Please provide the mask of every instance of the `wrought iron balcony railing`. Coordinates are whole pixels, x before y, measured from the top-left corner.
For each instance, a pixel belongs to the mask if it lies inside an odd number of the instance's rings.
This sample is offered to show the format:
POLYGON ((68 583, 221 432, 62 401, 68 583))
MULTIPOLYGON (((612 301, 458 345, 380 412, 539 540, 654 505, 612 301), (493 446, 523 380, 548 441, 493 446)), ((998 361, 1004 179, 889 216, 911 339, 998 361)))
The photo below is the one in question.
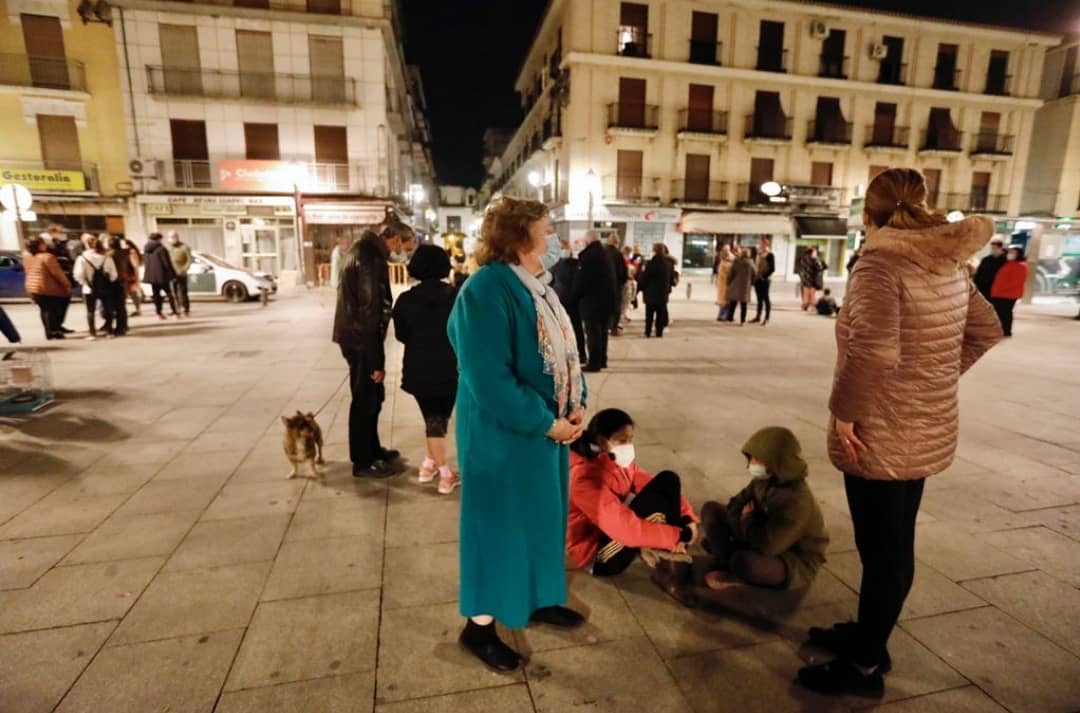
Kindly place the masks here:
POLYGON ((807 143, 830 144, 846 145, 852 143, 853 123, 839 118, 835 119, 819 117, 819 118, 809 120, 807 127, 807 143))
POLYGON ((829 56, 824 54, 820 56, 819 70, 818 77, 829 78, 846 79, 848 75, 850 63, 850 58, 846 56, 829 56))
POLYGON ((721 66, 722 43, 709 40, 701 40, 691 39, 689 42, 689 62, 696 64, 716 66, 721 66))
POLYGON ((947 129, 949 130, 925 131, 922 132, 923 141, 921 143, 920 151, 930 151, 963 152, 963 132, 955 129, 947 129))
POLYGON ((728 113, 724 111, 718 111, 694 109, 682 109, 679 113, 679 131, 703 134, 724 135, 728 134, 728 113))
POLYGON ((86 92, 86 80, 84 63, 76 60, 7 53, 0 53, 0 85, 31 87, 86 92))
POLYGON ((607 175, 602 178, 602 197, 603 201, 630 202, 658 202, 660 198, 660 181, 658 177, 631 175, 607 175))
POLYGON ((980 133, 975 134, 972 149, 972 154, 986 154, 1007 156, 1013 154, 1014 136, 1010 135, 994 133, 980 133))
POLYGON ((354 79, 338 76, 320 76, 264 72, 244 72, 214 69, 146 66, 150 94, 245 99, 293 103, 356 105, 356 83, 354 79))
POLYGON ((905 85, 907 82, 908 66, 906 63, 883 61, 879 67, 877 83, 891 85, 905 85))
POLYGON ((884 124, 868 125, 863 147, 892 148, 907 148, 909 144, 910 128, 906 127, 884 124))
POLYGON ((652 44, 651 39, 652 35, 646 32, 640 26, 620 26, 617 32, 617 54, 624 57, 645 58, 651 58, 652 44))
POLYGON ((707 179, 678 179, 671 182, 671 201, 675 203, 707 205, 723 205, 728 203, 728 183, 723 181, 711 181, 707 179))
POLYGON ((767 139, 783 141, 790 141, 792 137, 792 119, 781 114, 775 114, 763 112, 757 112, 746 115, 744 135, 745 139, 767 139))
POLYGON ((655 105, 624 102, 617 102, 608 105, 608 128, 656 130, 658 126, 659 107, 655 105))

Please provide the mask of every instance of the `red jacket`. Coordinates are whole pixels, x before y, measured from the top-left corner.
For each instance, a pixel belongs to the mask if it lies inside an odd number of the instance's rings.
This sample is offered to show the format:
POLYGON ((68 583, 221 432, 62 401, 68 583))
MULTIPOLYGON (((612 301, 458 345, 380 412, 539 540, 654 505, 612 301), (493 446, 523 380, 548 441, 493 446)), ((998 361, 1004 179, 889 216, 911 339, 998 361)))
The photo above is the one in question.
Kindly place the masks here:
POLYGON ((991 290, 991 297, 1002 299, 1022 299, 1024 292, 1029 268, 1025 262, 1015 260, 1006 262, 996 274, 991 290))
MULTIPOLYGON (((638 517, 624 502, 630 494, 640 492, 654 476, 633 464, 624 469, 603 453, 589 460, 572 451, 570 478, 570 501, 568 521, 567 551, 577 567, 586 567, 594 560, 602 533, 626 546, 636 548, 645 547, 668 550, 673 549, 679 541, 682 526, 650 522, 638 517)), ((683 497, 681 508, 682 514, 698 522, 690 503, 683 497)))

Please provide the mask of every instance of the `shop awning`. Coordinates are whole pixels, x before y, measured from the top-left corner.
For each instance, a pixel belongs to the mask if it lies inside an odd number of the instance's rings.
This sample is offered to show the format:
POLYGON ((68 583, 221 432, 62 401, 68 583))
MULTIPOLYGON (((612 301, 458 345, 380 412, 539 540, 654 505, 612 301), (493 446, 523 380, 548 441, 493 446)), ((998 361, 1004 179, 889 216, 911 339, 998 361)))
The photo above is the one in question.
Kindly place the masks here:
POLYGON ((833 238, 841 236, 847 237, 848 228, 846 219, 836 217, 820 216, 795 216, 795 220, 798 237, 803 238, 823 237, 828 238, 833 238))
POLYGON ((790 235, 792 231, 791 222, 787 217, 780 215, 745 213, 699 212, 687 212, 682 216, 678 229, 684 233, 739 234, 778 235, 790 235))

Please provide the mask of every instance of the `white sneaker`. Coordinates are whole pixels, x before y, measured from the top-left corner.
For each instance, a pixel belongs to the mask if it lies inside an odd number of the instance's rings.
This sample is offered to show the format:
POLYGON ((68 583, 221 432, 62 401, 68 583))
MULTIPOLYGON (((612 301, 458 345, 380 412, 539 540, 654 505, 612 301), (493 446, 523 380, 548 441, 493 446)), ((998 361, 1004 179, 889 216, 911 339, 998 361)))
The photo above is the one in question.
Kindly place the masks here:
POLYGON ((85 338, 86 341, 96 341, 96 336, 92 335, 90 335, 86 337, 85 338))

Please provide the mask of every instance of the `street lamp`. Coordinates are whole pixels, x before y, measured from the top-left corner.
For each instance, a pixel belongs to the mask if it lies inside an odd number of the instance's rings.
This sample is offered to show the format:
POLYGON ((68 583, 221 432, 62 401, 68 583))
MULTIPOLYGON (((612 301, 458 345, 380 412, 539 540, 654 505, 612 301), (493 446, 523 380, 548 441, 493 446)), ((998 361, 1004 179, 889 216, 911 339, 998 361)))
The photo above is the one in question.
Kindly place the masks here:
POLYGON ((527 180, 530 185, 537 189, 537 196, 539 201, 543 203, 543 176, 539 171, 533 170, 528 173, 527 180))
POLYGON ((782 191, 782 187, 778 182, 769 180, 761 184, 760 189, 761 193, 771 198, 779 196, 782 191))
POLYGON ((23 235, 22 222, 24 218, 28 220, 36 220, 36 215, 30 210, 33 202, 33 197, 29 189, 20 184, 10 183, 0 186, 0 203, 6 211, 13 212, 16 226, 17 239, 21 245, 23 235))
POLYGON ((953 223, 963 221, 965 216, 963 212, 959 210, 953 210, 946 214, 946 219, 949 223, 953 223))
POLYGON ((598 191, 597 186, 599 179, 594 170, 590 168, 585 175, 585 185, 588 201, 587 212, 588 230, 592 230, 594 221, 594 209, 595 193, 598 191))

